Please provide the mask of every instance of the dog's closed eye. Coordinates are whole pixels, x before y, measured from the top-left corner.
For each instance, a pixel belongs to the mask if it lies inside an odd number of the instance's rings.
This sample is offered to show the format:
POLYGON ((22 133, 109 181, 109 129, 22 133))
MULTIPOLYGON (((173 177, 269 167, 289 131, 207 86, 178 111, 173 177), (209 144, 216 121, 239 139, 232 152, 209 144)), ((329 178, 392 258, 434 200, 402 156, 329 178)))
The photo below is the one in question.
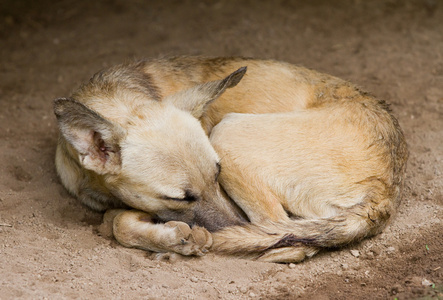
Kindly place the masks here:
POLYGON ((185 191, 185 196, 182 198, 170 197, 166 196, 162 197, 166 200, 181 201, 189 202, 193 202, 198 200, 198 196, 197 196, 188 190, 185 191))

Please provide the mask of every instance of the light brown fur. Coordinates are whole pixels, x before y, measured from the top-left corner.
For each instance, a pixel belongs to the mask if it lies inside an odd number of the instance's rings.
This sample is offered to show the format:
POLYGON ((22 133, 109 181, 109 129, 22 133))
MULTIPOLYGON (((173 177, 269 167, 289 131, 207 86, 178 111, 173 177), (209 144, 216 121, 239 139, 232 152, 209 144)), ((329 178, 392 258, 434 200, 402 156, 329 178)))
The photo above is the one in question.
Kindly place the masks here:
POLYGON ((215 252, 275 262, 296 262, 313 255, 323 247, 338 247, 378 233, 385 227, 399 204, 408 152, 401 129, 384 102, 376 99, 346 81, 282 62, 236 58, 215 58, 179 57, 122 65, 100 72, 67 99, 56 99, 55 108, 61 132, 56 159, 57 170, 65 187, 87 205, 96 210, 130 207, 138 210, 110 211, 107 215, 113 222, 113 234, 122 245, 161 252, 174 252, 186 255, 201 255, 210 249, 215 252))

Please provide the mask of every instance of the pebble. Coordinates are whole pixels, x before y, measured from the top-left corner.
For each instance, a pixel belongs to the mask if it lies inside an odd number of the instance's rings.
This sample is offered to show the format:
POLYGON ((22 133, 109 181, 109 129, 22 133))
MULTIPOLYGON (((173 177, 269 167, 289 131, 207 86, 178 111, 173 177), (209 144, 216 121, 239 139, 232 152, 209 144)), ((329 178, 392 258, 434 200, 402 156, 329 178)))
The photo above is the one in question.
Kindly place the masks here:
POLYGON ((424 286, 432 286, 433 283, 428 280, 425 278, 423 278, 421 284, 424 286))
POLYGON ((355 257, 359 257, 360 256, 360 252, 357 250, 350 250, 351 255, 353 255, 355 257))
POLYGON ((370 251, 372 252, 374 256, 378 256, 380 253, 380 251, 376 249, 371 249, 370 251))
POLYGON ((296 266, 296 264, 292 263, 290 263, 288 267, 291 269, 294 269, 296 266))
POLYGON ((191 276, 190 281, 195 283, 198 282, 198 278, 196 277, 192 277, 191 276))
POLYGON ((257 295, 255 293, 251 292, 249 293, 249 297, 254 297, 257 295))
POLYGON ((391 246, 392 247, 388 247, 387 249, 387 253, 388 252, 390 253, 395 252, 396 249, 395 248, 391 246))

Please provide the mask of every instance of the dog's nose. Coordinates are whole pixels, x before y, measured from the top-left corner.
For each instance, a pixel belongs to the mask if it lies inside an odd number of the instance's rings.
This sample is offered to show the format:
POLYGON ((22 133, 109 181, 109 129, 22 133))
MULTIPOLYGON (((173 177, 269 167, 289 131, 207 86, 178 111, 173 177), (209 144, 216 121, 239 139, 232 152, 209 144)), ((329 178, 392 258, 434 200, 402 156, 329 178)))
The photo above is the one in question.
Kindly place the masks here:
POLYGON ((211 195, 209 200, 204 198, 194 207, 194 218, 195 224, 205 227, 208 231, 214 232, 229 226, 241 225, 248 222, 246 215, 231 201, 227 195, 218 189, 216 193, 211 195))

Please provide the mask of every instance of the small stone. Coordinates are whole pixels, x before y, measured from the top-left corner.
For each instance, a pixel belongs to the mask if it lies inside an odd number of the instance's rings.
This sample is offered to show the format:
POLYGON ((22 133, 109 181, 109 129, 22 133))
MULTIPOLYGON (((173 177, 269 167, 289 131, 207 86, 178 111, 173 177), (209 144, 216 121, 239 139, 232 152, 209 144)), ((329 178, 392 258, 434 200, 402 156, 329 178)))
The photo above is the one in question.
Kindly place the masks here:
POLYGON ((198 278, 194 277, 192 277, 191 276, 190 281, 195 283, 198 282, 198 278))
POLYGON ((239 291, 244 294, 249 290, 245 287, 243 286, 239 288, 239 291))
POLYGON ((249 293, 249 297, 254 297, 257 295, 255 293, 251 292, 249 293))
POLYGON ((433 283, 428 280, 425 278, 423 278, 421 284, 424 286, 432 286, 433 283))
POLYGON ((357 250, 350 250, 351 255, 353 255, 355 257, 359 257, 360 256, 360 252, 357 250))
POLYGON ((292 263, 290 263, 288 267, 291 269, 294 269, 296 266, 296 264, 292 263))
POLYGON ((343 270, 347 270, 349 267, 347 263, 342 263, 341 266, 343 270))
POLYGON ((369 260, 375 259, 374 258, 374 253, 372 251, 368 251, 366 254, 366 257, 365 258, 369 260))
POLYGON ((387 252, 390 253, 395 252, 396 249, 395 248, 391 246, 392 247, 389 247, 387 248, 387 252))
POLYGON ((371 253, 372 252, 374 256, 378 256, 380 253, 381 252, 377 249, 371 249, 371 253))

